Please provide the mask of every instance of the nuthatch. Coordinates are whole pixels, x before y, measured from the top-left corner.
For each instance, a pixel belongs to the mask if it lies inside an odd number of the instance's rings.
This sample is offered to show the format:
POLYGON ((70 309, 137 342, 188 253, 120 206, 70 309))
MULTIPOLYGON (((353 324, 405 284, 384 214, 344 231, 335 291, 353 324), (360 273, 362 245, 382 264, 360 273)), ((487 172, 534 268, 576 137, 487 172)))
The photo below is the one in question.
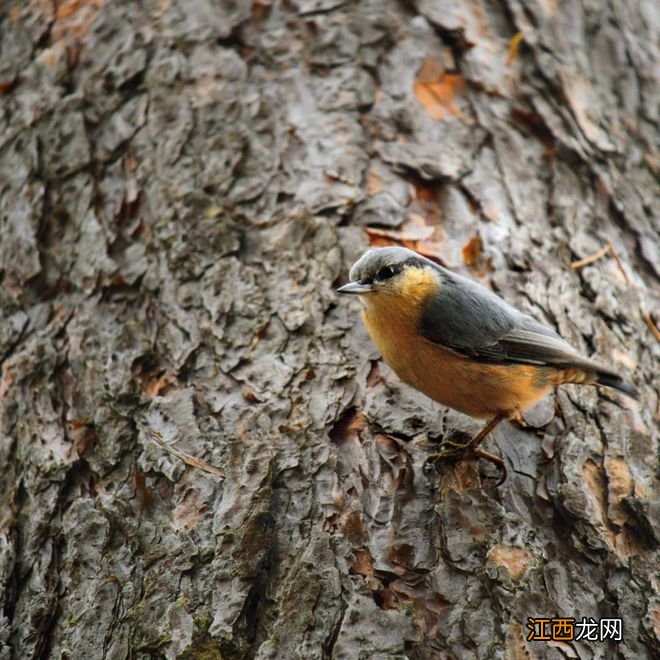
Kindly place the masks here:
POLYGON ((403 381, 436 401, 473 417, 490 419, 484 428, 466 445, 447 443, 455 449, 437 454, 434 458, 455 456, 468 450, 497 464, 506 473, 503 460, 476 448, 482 441, 504 418, 514 419, 557 386, 564 383, 595 384, 614 388, 633 398, 639 398, 634 386, 612 370, 581 356, 553 330, 513 307, 478 283, 454 273, 410 250, 400 247, 384 247, 369 250, 352 266, 349 277, 351 281, 338 289, 341 293, 358 294, 363 305, 362 317, 371 337, 385 360, 403 381))

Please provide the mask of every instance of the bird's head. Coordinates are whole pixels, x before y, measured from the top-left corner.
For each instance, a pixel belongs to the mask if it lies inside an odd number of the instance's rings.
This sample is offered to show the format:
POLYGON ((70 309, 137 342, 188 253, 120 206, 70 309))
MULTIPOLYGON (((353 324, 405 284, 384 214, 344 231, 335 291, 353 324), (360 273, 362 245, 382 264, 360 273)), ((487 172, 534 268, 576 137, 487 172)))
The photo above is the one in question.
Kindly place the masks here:
POLYGON ((432 262, 411 250, 401 247, 384 247, 367 250, 351 267, 349 277, 351 281, 338 289, 339 293, 360 294, 363 304, 367 305, 388 299, 407 299, 411 304, 436 291, 439 284, 437 269, 432 262))

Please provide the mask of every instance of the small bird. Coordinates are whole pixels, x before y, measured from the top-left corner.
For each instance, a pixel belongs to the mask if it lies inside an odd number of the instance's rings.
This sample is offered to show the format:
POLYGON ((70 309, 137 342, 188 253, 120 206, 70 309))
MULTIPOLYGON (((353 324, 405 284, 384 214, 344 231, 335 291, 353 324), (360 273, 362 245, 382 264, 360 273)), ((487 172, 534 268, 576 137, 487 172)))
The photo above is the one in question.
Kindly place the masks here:
POLYGON ((351 268, 349 276, 351 281, 338 289, 340 293, 360 295, 362 318, 371 337, 385 360, 403 381, 436 401, 473 417, 490 419, 483 429, 465 445, 449 441, 447 450, 429 457, 435 459, 455 457, 469 451, 498 465, 506 478, 506 470, 502 459, 477 448, 484 438, 504 419, 519 419, 521 414, 557 386, 564 383, 593 384, 614 388, 636 400, 639 396, 635 387, 614 371, 582 356, 553 330, 518 310, 476 282, 452 272, 402 246, 368 249, 351 268))

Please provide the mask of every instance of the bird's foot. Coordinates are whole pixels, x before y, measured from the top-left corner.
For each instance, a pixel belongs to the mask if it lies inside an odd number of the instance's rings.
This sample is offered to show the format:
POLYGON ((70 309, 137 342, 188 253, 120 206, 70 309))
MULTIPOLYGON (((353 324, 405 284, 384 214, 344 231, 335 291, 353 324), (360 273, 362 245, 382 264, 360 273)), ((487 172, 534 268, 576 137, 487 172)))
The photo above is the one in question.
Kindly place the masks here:
POLYGON ((464 442, 448 439, 450 440, 445 440, 439 444, 439 451, 433 453, 427 458, 427 462, 442 460, 451 460, 460 458, 469 452, 471 441, 464 442))
POLYGON ((500 475, 493 487, 497 488, 506 481, 508 475, 506 466, 504 460, 500 457, 480 449, 474 449, 474 455, 487 461, 495 465, 500 470, 500 475))
POLYGON ((494 487, 498 487, 507 479, 507 471, 505 463, 502 458, 478 448, 478 443, 474 443, 473 440, 466 443, 462 443, 451 440, 446 440, 440 445, 441 450, 429 455, 424 463, 425 467, 432 463, 437 468, 438 463, 443 462, 453 462, 471 456, 483 459, 497 466, 500 472, 500 476, 494 487))

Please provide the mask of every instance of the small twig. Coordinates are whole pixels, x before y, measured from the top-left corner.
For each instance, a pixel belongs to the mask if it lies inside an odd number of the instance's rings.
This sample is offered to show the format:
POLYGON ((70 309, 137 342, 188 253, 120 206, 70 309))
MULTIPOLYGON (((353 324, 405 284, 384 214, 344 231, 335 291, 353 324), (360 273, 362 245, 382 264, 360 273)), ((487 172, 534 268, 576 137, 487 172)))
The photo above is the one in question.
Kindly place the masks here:
POLYGON ((607 253, 611 252, 624 279, 626 284, 630 286, 630 280, 624 268, 623 263, 617 251, 610 240, 602 249, 590 256, 580 260, 570 263, 572 269, 579 269, 596 261, 606 255, 607 253))
POLYGON ((590 264, 596 261, 601 258, 613 249, 611 242, 606 245, 600 250, 594 254, 590 256, 580 260, 572 262, 570 265, 572 269, 578 269, 590 264))
POLYGON ((660 341, 660 331, 654 322, 652 318, 648 312, 642 309, 642 316, 657 341, 660 341))
POLYGON ((161 433, 153 429, 149 429, 148 432, 151 439, 159 446, 163 449, 172 454, 187 464, 202 470, 219 478, 224 479, 224 475, 221 471, 202 460, 187 454, 177 449, 164 441, 161 433))

